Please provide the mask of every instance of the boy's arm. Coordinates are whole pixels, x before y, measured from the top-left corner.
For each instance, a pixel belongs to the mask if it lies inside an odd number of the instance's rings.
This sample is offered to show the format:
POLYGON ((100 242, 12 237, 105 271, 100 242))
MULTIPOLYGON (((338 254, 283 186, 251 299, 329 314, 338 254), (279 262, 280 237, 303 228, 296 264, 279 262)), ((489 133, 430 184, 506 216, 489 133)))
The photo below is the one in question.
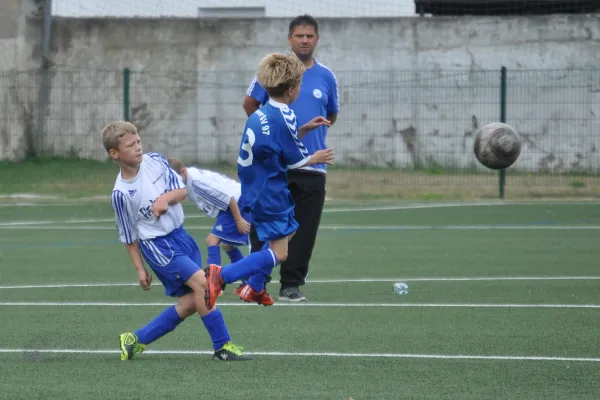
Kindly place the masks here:
POLYGON ((312 130, 318 128, 316 127, 324 126, 328 127, 331 126, 332 122, 325 118, 321 116, 314 118, 310 121, 303 125, 298 131, 298 138, 301 139, 312 130))
POLYGON ((182 202, 186 199, 188 195, 188 191, 186 187, 181 189, 175 189, 168 192, 160 196, 161 197, 166 201, 168 205, 174 205, 182 202))
POLYGON ((250 229, 250 225, 242 216, 238 205, 236 200, 233 196, 229 203, 229 208, 236 222, 237 227, 239 232, 245 234, 249 233, 250 229))
POLYGON ((165 193, 158 198, 152 205, 152 210, 154 214, 157 218, 164 214, 168 211, 168 206, 177 204, 181 202, 187 198, 187 188, 181 189, 175 189, 165 193))
POLYGON ((236 199, 232 197, 229 203, 229 208, 236 222, 237 222, 243 219, 238 205, 236 199))
POLYGON ((291 135, 282 135, 283 139, 281 144, 283 151, 284 158, 287 164, 288 169, 296 169, 305 166, 317 164, 325 164, 332 165, 335 156, 333 150, 331 149, 320 150, 311 155, 308 155, 308 151, 300 141, 297 134, 288 126, 291 135))
POLYGON ((335 156, 333 149, 323 149, 325 150, 320 150, 311 155, 308 161, 305 165, 306 166, 317 164, 325 164, 332 165, 334 160, 335 156))
POLYGON ((305 125, 299 128, 301 129, 298 130, 298 134, 297 136, 299 140, 302 140, 310 131, 310 129, 305 125))
POLYGON ((168 211, 168 206, 178 204, 187 198, 187 191, 186 186, 179 175, 172 169, 170 167, 169 163, 163 155, 159 153, 147 153, 149 157, 161 163, 164 171, 164 181, 169 191, 160 196, 152 205, 152 210, 155 216, 158 218, 168 211))
POLYGON ((137 231, 131 218, 129 210, 129 204, 126 197, 122 192, 116 190, 112 192, 111 203, 115 216, 116 224, 120 241, 124 244, 132 260, 134 267, 137 271, 140 285, 144 290, 149 290, 152 279, 152 275, 148 274, 144 266, 139 246, 137 235, 137 231))
POLYGON ((138 280, 143 290, 149 290, 152 280, 152 275, 148 273, 145 267, 144 268, 143 260, 137 239, 132 244, 125 243, 125 246, 132 260, 134 267, 138 274, 138 280))

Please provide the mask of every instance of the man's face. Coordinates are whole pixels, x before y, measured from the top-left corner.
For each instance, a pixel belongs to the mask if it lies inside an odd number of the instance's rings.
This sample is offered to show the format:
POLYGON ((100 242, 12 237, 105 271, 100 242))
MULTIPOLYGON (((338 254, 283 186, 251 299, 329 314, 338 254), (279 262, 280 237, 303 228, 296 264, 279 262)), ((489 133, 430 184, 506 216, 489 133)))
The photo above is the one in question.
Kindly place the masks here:
POLYGON ((294 28, 292 32, 287 38, 293 52, 303 61, 312 58, 315 49, 319 38, 314 28, 309 25, 299 25, 294 28))

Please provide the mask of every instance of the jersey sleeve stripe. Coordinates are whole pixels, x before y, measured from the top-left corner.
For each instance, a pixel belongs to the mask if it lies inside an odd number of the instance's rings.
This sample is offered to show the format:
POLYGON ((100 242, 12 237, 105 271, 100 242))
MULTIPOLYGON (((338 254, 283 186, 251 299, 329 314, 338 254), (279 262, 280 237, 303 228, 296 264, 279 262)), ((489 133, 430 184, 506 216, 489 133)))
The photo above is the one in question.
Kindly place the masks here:
POLYGON ((310 159, 310 156, 306 157, 300 161, 292 165, 290 165, 289 164, 288 169, 296 169, 301 167, 307 164, 310 159))
POLYGON ((252 92, 255 86, 257 81, 257 77, 255 76, 251 82, 247 90, 246 95, 251 96, 252 96, 252 92))
POLYGON ((293 120, 295 124, 296 122, 295 114, 291 113, 292 114, 285 114, 282 110, 282 116, 283 116, 289 131, 296 145, 299 152, 304 156, 308 154, 308 151, 304 145, 297 137, 297 127, 288 123, 288 119, 292 119, 289 117, 293 117, 293 120))
POLYGON ((334 73, 335 89, 336 105, 338 110, 340 109, 340 105, 339 86, 339 82, 335 74, 334 73))
POLYGON ((173 170, 169 168, 169 189, 173 190, 176 189, 181 189, 182 187, 182 183, 183 183, 173 170))
POLYGON ((130 221, 126 211, 125 198, 124 194, 119 191, 113 191, 112 198, 113 207, 117 217, 117 222, 123 235, 123 239, 129 244, 133 243, 130 221))
POLYGON ((160 161, 166 169, 166 173, 168 174, 167 179, 168 185, 167 185, 170 190, 180 189, 184 187, 182 186, 183 182, 181 180, 171 168, 168 162, 161 154, 152 152, 147 154, 156 161, 160 161))
POLYGON ((213 186, 201 183, 200 182, 199 187, 203 187, 203 186, 207 188, 206 193, 210 194, 210 190, 211 191, 217 195, 213 197, 219 200, 228 207, 228 204, 231 199, 231 197, 233 197, 213 186), (227 199, 227 202, 225 202, 225 199, 227 199))
POLYGON ((192 185, 195 194, 211 204, 216 206, 223 210, 227 210, 228 204, 227 204, 217 197, 213 196, 201 187, 197 183, 193 182, 192 185))

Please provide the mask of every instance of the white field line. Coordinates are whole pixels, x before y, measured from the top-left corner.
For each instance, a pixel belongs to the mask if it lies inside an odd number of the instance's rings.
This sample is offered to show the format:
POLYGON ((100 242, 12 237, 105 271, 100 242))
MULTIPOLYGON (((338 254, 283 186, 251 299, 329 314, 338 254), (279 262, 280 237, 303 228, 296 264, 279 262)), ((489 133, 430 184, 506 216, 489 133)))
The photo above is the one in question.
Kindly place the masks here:
MULTIPOLYGON (((441 203, 437 204, 426 204, 404 205, 373 207, 352 207, 340 208, 324 209, 323 213, 340 212, 369 211, 380 211, 395 210, 412 209, 431 208, 454 207, 461 207, 479 205, 485 206, 499 204, 501 203, 441 203)), ((61 221, 53 221, 49 220, 45 221, 16 221, 0 223, 0 227, 5 227, 29 225, 42 225, 65 224, 95 223, 110 222, 114 222, 114 218, 101 218, 99 219, 72 219, 61 221)), ((202 215, 186 215, 186 219, 208 218, 202 215)))
MULTIPOLYGON (((555 361, 578 362, 600 362, 600 358, 578 357, 544 356, 470 355, 423 354, 397 353, 349 353, 327 352, 292 352, 270 351, 254 351, 246 353, 255 356, 280 357, 319 357, 342 358, 392 358, 415 359, 453 359, 476 360, 505 361, 555 361)), ((73 354, 116 355, 121 351, 110 349, 43 349, 21 348, 0 348, 0 354, 73 354)), ((214 351, 190 350, 152 350, 148 349, 140 357, 144 357, 148 355, 212 355, 214 351)))
MULTIPOLYGON (((584 281, 591 280, 600 280, 600 276, 511 276, 507 277, 438 277, 390 278, 367 278, 345 279, 323 279, 307 280, 311 284, 332 284, 355 283, 377 283, 400 282, 455 282, 460 281, 464 282, 483 281, 550 281, 554 280, 559 281, 580 280, 584 281)), ((84 288, 107 287, 136 287, 140 284, 134 282, 126 283, 77 283, 55 284, 33 284, 11 285, 0 285, 0 290, 23 289, 84 288)), ((161 285, 160 281, 152 284, 155 285, 161 285)))
MULTIPOLYGON (((442 225, 438 226, 402 225, 374 225, 370 226, 360 225, 320 225, 319 230, 334 230, 377 231, 385 230, 390 231, 412 231, 435 230, 541 230, 600 230, 600 225, 442 225)), ((91 231, 98 230, 115 230, 115 226, 99 226, 79 225, 63 226, 50 223, 39 224, 35 223, 22 223, 8 225, 0 223, 0 228, 18 230, 73 230, 91 231)), ((186 225, 185 230, 213 230, 213 225, 186 225)))
MULTIPOLYGON (((338 212, 361 211, 383 211, 390 210, 413 209, 443 208, 448 207, 483 206, 506 205, 519 205, 542 204, 553 204, 551 203, 534 203, 503 201, 499 200, 490 202, 454 202, 424 203, 400 204, 374 206, 349 206, 336 208, 327 206, 323 212, 338 212)), ((77 206, 88 206, 95 203, 41 203, 39 204, 22 202, 24 203, 0 204, 3 207, 54 207, 77 206)), ((584 204, 594 204, 590 202, 575 203, 563 202, 558 202, 557 205, 567 204, 571 205, 584 204)), ((105 200, 110 201, 109 197, 105 200)))
MULTIPOLYGON (((484 201, 462 202, 446 202, 434 203, 430 202, 422 203, 400 204, 393 204, 388 206, 362 206, 358 205, 354 206, 348 205, 347 209, 351 210, 362 209, 372 209, 381 210, 385 207, 385 209, 397 209, 392 207, 403 207, 412 206, 418 208, 427 208, 446 207, 508 205, 597 205, 597 198, 580 199, 572 201, 557 199, 547 199, 536 201, 526 200, 528 201, 510 200, 484 201)), ((100 203, 105 203, 110 200, 110 196, 95 196, 71 202, 50 202, 46 203, 34 201, 24 201, 9 203, 0 203, 0 207, 86 207, 100 203)), ((5 198, 10 199, 18 198, 34 200, 53 199, 59 199, 55 196, 46 196, 24 195, 17 196, 13 195, 0 195, 0 200, 5 198)), ((327 204, 334 204, 338 201, 326 200, 326 207, 330 207, 327 204)), ((343 203, 343 201, 338 202, 343 203)))
MULTIPOLYGON (((309 302, 305 303, 291 303, 279 302, 272 305, 275 307, 293 307, 316 308, 506 308, 510 309, 515 308, 534 309, 538 308, 559 309, 600 309, 600 304, 486 304, 464 303, 313 303, 309 302)), ((162 302, 150 302, 146 303, 136 302, 43 302, 21 301, 8 301, 6 302, 0 302, 0 307, 160 307, 165 307, 173 304, 172 303, 162 302)), ((256 304, 241 302, 220 302, 216 306, 235 307, 256 307, 256 304)))
MULTIPOLYGON (((438 277, 390 278, 367 278, 345 279, 323 279, 307 280, 311 284, 332 284, 355 283, 377 283, 400 282, 455 282, 460 281, 464 282, 485 281, 561 281, 580 280, 584 281, 591 280, 600 280, 600 276, 511 276, 507 277, 438 277)), ((11 285, 0 285, 0 290, 23 289, 82 288, 107 287, 136 287, 140 284, 132 282, 128 283, 77 283, 55 284, 33 284, 11 285)), ((155 285, 161 285, 160 281, 152 284, 155 285)))
MULTIPOLYGON (((507 205, 549 205, 553 203, 524 203, 505 201, 500 201, 496 202, 482 202, 438 203, 412 204, 401 205, 362 207, 325 208, 323 213, 361 212, 368 211, 381 211, 398 210, 443 208, 454 207, 494 206, 507 205)), ((62 224, 100 223, 103 222, 114 222, 114 218, 102 218, 98 219, 73 219, 62 221, 13 221, 0 223, 0 227, 45 225, 62 224)), ((594 203, 565 203, 559 202, 554 205, 594 205, 594 203)), ((188 215, 185 219, 208 218, 202 215, 188 215)), ((2 206, 13 206, 10 204, 5 204, 2 206)), ((46 206, 52 206, 51 203, 46 206)))

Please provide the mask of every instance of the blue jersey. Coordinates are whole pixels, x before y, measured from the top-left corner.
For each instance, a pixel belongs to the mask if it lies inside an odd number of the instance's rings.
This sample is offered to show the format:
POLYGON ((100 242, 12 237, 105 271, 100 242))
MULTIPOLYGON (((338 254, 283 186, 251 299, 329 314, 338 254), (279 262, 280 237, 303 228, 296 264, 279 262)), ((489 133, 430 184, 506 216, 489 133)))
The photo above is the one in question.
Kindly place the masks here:
MULTIPOLYGON (((315 60, 314 66, 306 70, 304 74, 299 96, 295 102, 290 104, 289 108, 293 110, 297 117, 298 121, 299 128, 316 117, 321 116, 325 117, 339 113, 339 87, 337 79, 334 73, 327 67, 315 60)), ((326 144, 327 126, 320 126, 309 133, 301 140, 311 155, 319 150, 326 149, 326 144)), ((268 100, 268 95, 264 88, 262 88, 255 77, 247 91, 247 95, 255 99, 264 105, 268 100)), ((315 170, 324 173, 326 172, 326 164, 315 164, 301 169, 315 170)))
POLYGON ((288 215, 293 209, 295 204, 288 189, 287 170, 302 167, 309 161, 310 157, 306 148, 298 138, 297 120, 293 111, 286 105, 275 101, 271 99, 248 118, 243 135, 238 158, 238 175, 241 185, 242 194, 238 202, 244 212, 251 212, 254 221, 264 222, 278 220, 288 215))

